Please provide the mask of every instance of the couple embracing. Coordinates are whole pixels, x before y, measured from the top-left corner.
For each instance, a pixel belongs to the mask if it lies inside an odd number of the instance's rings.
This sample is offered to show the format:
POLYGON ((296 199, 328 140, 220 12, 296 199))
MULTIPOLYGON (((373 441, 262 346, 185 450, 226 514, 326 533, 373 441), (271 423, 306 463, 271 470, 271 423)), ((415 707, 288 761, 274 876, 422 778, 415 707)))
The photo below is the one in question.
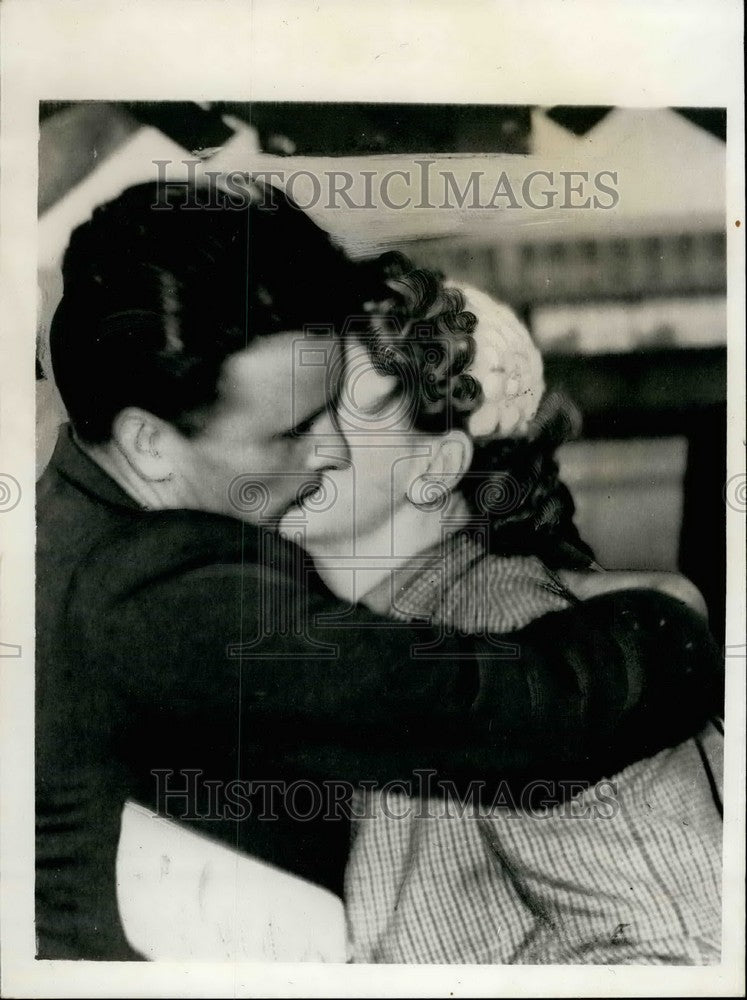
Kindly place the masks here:
MULTIPOLYGON (((122 928, 116 900, 116 856, 125 801, 152 802, 155 771, 197 769, 210 781, 349 782, 348 816, 209 821, 206 834, 345 898, 350 959, 363 962, 630 963, 703 964, 720 960, 720 829, 719 768, 722 668, 696 590, 678 576, 603 572, 573 526, 573 506, 552 456, 573 418, 544 386, 541 358, 517 317, 477 289, 457 286, 395 254, 355 266, 281 192, 250 188, 242 205, 221 194, 207 208, 196 186, 156 198, 155 185, 139 185, 100 209, 72 235, 63 266, 64 292, 50 331, 54 377, 70 418, 37 491, 37 931, 39 958, 138 959, 122 928), (496 808, 491 791, 506 783, 517 792, 546 783, 542 809, 496 808), (377 787, 408 782, 424 768, 437 776, 426 804, 377 787), (617 793, 609 816, 588 808, 598 779, 611 778, 617 793)), ((196 828, 205 812, 197 789, 189 813, 196 828)))

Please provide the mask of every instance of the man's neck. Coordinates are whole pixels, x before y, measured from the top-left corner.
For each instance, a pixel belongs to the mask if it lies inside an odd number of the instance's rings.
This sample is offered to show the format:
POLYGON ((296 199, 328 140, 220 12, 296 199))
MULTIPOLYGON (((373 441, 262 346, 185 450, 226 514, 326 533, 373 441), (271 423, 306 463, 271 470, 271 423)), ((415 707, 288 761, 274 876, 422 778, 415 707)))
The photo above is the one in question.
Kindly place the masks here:
POLYGON ((102 445, 89 445, 74 436, 77 446, 109 476, 133 500, 141 507, 148 510, 170 509, 180 506, 174 500, 171 480, 153 481, 143 478, 129 462, 123 452, 112 442, 102 445))

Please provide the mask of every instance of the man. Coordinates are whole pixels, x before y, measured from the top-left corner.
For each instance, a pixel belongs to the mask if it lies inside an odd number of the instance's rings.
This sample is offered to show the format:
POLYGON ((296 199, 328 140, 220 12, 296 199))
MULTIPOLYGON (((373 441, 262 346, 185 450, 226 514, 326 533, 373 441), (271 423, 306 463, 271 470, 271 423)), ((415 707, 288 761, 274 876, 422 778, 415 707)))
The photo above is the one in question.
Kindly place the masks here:
POLYGON ((118 921, 114 868, 122 805, 129 796, 153 803, 159 774, 200 773, 201 781, 185 787, 180 817, 218 838, 340 893, 348 833, 344 814, 301 822, 286 811, 264 823, 267 787, 300 779, 318 783, 404 780, 426 767, 455 782, 592 777, 678 741, 708 718, 718 697, 720 665, 704 624, 679 601, 642 590, 604 596, 544 619, 502 640, 434 637, 337 602, 293 545, 266 528, 320 480, 325 467, 345 460, 345 448, 331 417, 339 375, 337 334, 364 303, 355 270, 306 217, 278 193, 252 189, 246 199, 193 187, 163 191, 141 184, 100 209, 73 234, 63 265, 64 295, 50 331, 54 376, 71 420, 39 485, 37 571, 37 930, 40 958, 135 958, 118 921), (213 791, 247 779, 252 783, 250 814, 210 809, 213 791))

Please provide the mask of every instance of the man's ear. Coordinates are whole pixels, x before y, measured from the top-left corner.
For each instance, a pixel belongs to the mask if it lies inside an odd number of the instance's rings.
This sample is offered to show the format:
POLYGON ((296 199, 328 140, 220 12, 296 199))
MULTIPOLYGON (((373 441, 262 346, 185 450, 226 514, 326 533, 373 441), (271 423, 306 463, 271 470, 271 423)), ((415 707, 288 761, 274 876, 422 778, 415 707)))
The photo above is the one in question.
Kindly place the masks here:
POLYGON ((150 482, 162 482, 171 478, 173 474, 169 445, 169 436, 165 422, 144 410, 134 407, 127 407, 116 415, 112 427, 112 438, 116 447, 139 477, 150 482))
POLYGON ((472 440, 464 431, 455 429, 436 440, 434 453, 429 462, 425 474, 429 480, 441 480, 450 492, 456 489, 459 483, 471 465, 474 450, 472 440))

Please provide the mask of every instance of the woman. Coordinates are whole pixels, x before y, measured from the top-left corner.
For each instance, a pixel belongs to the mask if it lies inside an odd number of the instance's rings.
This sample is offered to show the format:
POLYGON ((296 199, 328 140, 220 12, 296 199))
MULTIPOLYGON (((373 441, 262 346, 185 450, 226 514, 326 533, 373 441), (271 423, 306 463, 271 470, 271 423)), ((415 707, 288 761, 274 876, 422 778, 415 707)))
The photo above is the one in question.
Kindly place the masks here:
MULTIPOLYGON (((541 360, 527 332, 510 311, 476 290, 447 287, 429 272, 412 269, 404 258, 391 254, 382 259, 386 290, 367 305, 372 321, 349 346, 339 416, 350 450, 350 467, 330 473, 326 488, 303 502, 303 518, 286 518, 285 532, 303 527, 306 545, 332 589, 403 620, 426 618, 462 632, 507 632, 600 591, 637 586, 657 586, 702 609, 702 600, 688 582, 667 574, 601 573, 573 528, 571 498, 558 483, 552 453, 570 422, 557 400, 544 396, 541 360)), ((719 961, 721 824, 717 774, 721 732, 713 726, 697 737, 672 731, 671 748, 616 773, 611 759, 599 774, 612 778, 605 793, 591 787, 541 811, 525 787, 497 805, 474 802, 435 817, 398 794, 360 792, 346 886, 350 947, 354 961, 405 962, 706 964, 719 961)), ((546 800, 557 789, 540 789, 546 800)))

